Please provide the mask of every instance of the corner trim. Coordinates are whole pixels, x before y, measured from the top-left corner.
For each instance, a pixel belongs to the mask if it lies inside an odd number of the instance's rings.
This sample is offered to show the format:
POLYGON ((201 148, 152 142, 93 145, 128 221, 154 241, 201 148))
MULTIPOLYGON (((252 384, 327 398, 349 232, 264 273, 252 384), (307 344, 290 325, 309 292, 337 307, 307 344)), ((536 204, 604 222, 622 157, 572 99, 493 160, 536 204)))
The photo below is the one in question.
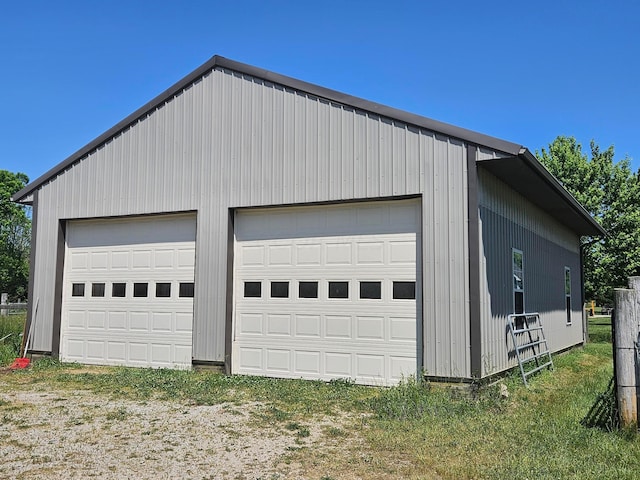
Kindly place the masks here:
POLYGON ((480 299, 480 257, 479 244, 480 240, 479 223, 479 208, 477 162, 477 145, 467 145, 467 192, 468 202, 467 206, 468 226, 469 300, 470 368, 472 378, 482 378, 481 312, 480 299))
POLYGON ((232 352, 233 330, 233 313, 234 307, 233 303, 234 291, 234 247, 235 209, 228 209, 228 216, 227 253, 226 291, 226 305, 225 328, 225 347, 224 368, 227 375, 232 374, 232 352))
MULTIPOLYGON (((22 348, 24 349, 26 345, 26 340, 32 325, 34 312, 34 285, 37 236, 38 212, 38 191, 33 192, 32 213, 32 220, 29 262, 29 275, 27 291, 27 313, 24 331, 22 348)), ((24 355, 27 353, 23 351, 22 354, 24 355)))
POLYGON ((52 342, 51 353, 54 358, 60 358, 60 346, 62 303, 62 299, 64 275, 64 262, 65 252, 66 230, 66 222, 63 220, 59 220, 58 229, 56 255, 55 280, 53 313, 52 332, 52 342))

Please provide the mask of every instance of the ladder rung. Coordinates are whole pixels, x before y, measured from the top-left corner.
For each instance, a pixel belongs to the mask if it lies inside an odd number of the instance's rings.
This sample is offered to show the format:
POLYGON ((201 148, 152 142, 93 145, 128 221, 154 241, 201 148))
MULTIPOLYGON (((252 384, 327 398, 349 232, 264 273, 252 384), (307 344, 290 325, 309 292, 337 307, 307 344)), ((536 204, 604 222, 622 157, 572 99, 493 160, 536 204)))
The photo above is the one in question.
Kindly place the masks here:
POLYGON ((512 330, 514 334, 518 334, 536 331, 541 331, 542 329, 542 327, 531 327, 533 328, 514 329, 512 330))
POLYGON ((526 372, 524 372, 524 375, 525 377, 530 375, 550 365, 552 365, 552 362, 550 361, 546 363, 526 372))
POLYGON ((521 361, 522 365, 524 365, 528 363, 534 362, 534 361, 538 363, 548 358, 547 354, 540 356, 533 356, 525 358, 522 358, 521 361))
POLYGON ((546 344, 546 340, 542 339, 542 340, 531 342, 523 345, 517 346, 515 347, 519 350, 522 350, 545 343, 543 344, 546 344))

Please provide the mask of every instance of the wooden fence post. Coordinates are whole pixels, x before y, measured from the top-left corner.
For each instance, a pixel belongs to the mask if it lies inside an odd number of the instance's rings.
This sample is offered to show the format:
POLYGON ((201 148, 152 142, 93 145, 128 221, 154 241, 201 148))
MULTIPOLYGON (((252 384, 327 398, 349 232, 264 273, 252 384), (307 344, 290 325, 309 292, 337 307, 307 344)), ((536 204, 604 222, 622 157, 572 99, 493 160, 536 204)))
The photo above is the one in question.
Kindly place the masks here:
POLYGON ((616 370, 614 374, 616 378, 618 404, 620 417, 620 423, 623 428, 637 425, 636 362, 636 351, 635 344, 638 334, 638 326, 636 318, 636 291, 629 289, 614 289, 615 301, 615 336, 614 340, 615 350, 614 354, 616 370))

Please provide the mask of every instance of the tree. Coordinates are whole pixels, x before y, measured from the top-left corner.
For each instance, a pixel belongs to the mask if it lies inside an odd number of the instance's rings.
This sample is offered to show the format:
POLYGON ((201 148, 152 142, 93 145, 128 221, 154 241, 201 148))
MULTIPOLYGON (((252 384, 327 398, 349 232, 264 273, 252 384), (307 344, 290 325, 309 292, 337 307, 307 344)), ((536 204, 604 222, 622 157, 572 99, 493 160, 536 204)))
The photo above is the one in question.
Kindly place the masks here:
POLYGON ((27 295, 31 223, 26 206, 16 204, 10 201, 10 196, 23 188, 28 182, 28 177, 22 173, 14 173, 4 170, 0 170, 0 293, 8 293, 10 300, 24 299, 27 295))
POLYGON ((583 238, 582 243, 584 254, 585 282, 585 292, 587 299, 592 299, 601 304, 612 304, 614 287, 627 287, 627 277, 640 273, 640 171, 635 173, 631 171, 629 157, 615 163, 613 145, 603 152, 595 142, 591 141, 591 158, 584 154, 581 145, 572 137, 559 136, 550 144, 548 149, 536 153, 542 163, 586 209, 608 233, 607 237, 583 238))

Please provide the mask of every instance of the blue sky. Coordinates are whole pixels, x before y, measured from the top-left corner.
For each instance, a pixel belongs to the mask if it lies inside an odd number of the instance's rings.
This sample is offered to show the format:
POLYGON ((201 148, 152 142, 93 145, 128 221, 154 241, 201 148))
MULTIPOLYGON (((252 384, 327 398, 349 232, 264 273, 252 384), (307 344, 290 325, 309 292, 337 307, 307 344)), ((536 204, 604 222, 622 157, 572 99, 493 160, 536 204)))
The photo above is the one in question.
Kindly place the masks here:
POLYGON ((640 4, 632 1, 540 0, 535 2, 503 1, 302 1, 119 1, 39 1, 3 2, 0 18, 0 168, 23 172, 34 180, 216 54, 296 78, 527 146, 532 152, 546 146, 558 135, 576 136, 586 151, 592 138, 604 149, 613 143, 617 160, 630 156, 634 170, 640 168, 640 37, 637 33, 640 4))

